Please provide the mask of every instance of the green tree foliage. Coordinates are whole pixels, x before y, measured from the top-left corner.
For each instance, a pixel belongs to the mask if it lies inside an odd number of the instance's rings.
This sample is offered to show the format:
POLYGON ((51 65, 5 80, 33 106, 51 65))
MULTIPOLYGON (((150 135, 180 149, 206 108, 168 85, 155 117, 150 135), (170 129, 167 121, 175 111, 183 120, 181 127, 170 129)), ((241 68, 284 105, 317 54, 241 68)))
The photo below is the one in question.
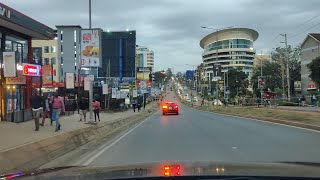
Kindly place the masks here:
POLYGON ((246 94, 246 89, 248 88, 249 84, 248 76, 242 71, 241 71, 237 69, 230 69, 228 72, 228 82, 230 93, 229 97, 232 98, 234 98, 237 94, 237 92, 239 96, 245 94, 246 94))
POLYGON ((308 70, 309 68, 310 73, 309 77, 318 85, 319 88, 320 84, 320 57, 318 57, 314 59, 308 64, 307 63, 308 70))

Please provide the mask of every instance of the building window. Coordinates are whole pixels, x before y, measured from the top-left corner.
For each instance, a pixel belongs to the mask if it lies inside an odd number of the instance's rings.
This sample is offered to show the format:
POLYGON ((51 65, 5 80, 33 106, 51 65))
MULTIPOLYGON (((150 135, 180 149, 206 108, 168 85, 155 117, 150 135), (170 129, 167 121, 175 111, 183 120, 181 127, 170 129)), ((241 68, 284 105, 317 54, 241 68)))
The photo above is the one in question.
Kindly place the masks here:
POLYGON ((49 65, 49 58, 44 58, 44 63, 45 65, 49 65))
POLYGON ((63 41, 63 31, 60 31, 60 40, 63 41))
POLYGON ((49 46, 44 46, 44 53, 49 53, 49 46))
POLYGON ((61 57, 61 62, 59 63, 63 64, 63 57, 61 57))
POLYGON ((51 64, 56 64, 56 58, 51 58, 51 64))
POLYGON ((63 45, 61 45, 61 53, 63 53, 63 45))
POLYGON ((56 51, 56 46, 51 46, 51 53, 57 52, 56 51))

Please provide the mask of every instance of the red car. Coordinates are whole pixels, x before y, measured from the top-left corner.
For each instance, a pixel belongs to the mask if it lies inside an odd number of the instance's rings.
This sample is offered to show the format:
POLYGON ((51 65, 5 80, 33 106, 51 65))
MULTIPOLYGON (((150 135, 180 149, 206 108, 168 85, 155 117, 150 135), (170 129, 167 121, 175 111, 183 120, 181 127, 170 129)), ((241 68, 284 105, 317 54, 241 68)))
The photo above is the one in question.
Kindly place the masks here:
POLYGON ((177 104, 173 102, 167 102, 162 105, 162 109, 163 115, 171 113, 176 114, 178 115, 179 113, 179 109, 178 104, 177 104))

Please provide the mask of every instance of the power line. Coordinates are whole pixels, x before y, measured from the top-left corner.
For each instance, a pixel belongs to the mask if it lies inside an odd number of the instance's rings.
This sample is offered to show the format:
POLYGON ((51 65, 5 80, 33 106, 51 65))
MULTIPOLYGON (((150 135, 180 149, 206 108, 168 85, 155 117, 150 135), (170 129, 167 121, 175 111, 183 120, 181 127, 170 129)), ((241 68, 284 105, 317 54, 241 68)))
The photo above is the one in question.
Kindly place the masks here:
POLYGON ((320 25, 320 22, 318 23, 303 31, 292 36, 289 37, 292 39, 293 39, 298 36, 307 31, 319 25, 320 25))

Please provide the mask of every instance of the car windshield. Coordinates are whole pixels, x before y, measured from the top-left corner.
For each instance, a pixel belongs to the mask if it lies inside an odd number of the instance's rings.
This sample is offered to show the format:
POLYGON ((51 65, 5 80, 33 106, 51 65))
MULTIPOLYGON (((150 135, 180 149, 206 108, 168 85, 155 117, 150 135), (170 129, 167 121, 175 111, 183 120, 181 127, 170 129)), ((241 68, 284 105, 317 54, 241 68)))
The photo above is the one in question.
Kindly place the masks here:
POLYGON ((159 1, 143 0, 136 1, 128 0, 80 0, 76 1, 60 0, 1 0, 0 8, 0 174, 55 167, 75 166, 94 167, 118 167, 156 162, 160 165, 175 163, 183 166, 183 162, 238 163, 251 164, 320 163, 320 0, 302 0, 226 0, 222 1, 196 0, 163 0, 159 1))

